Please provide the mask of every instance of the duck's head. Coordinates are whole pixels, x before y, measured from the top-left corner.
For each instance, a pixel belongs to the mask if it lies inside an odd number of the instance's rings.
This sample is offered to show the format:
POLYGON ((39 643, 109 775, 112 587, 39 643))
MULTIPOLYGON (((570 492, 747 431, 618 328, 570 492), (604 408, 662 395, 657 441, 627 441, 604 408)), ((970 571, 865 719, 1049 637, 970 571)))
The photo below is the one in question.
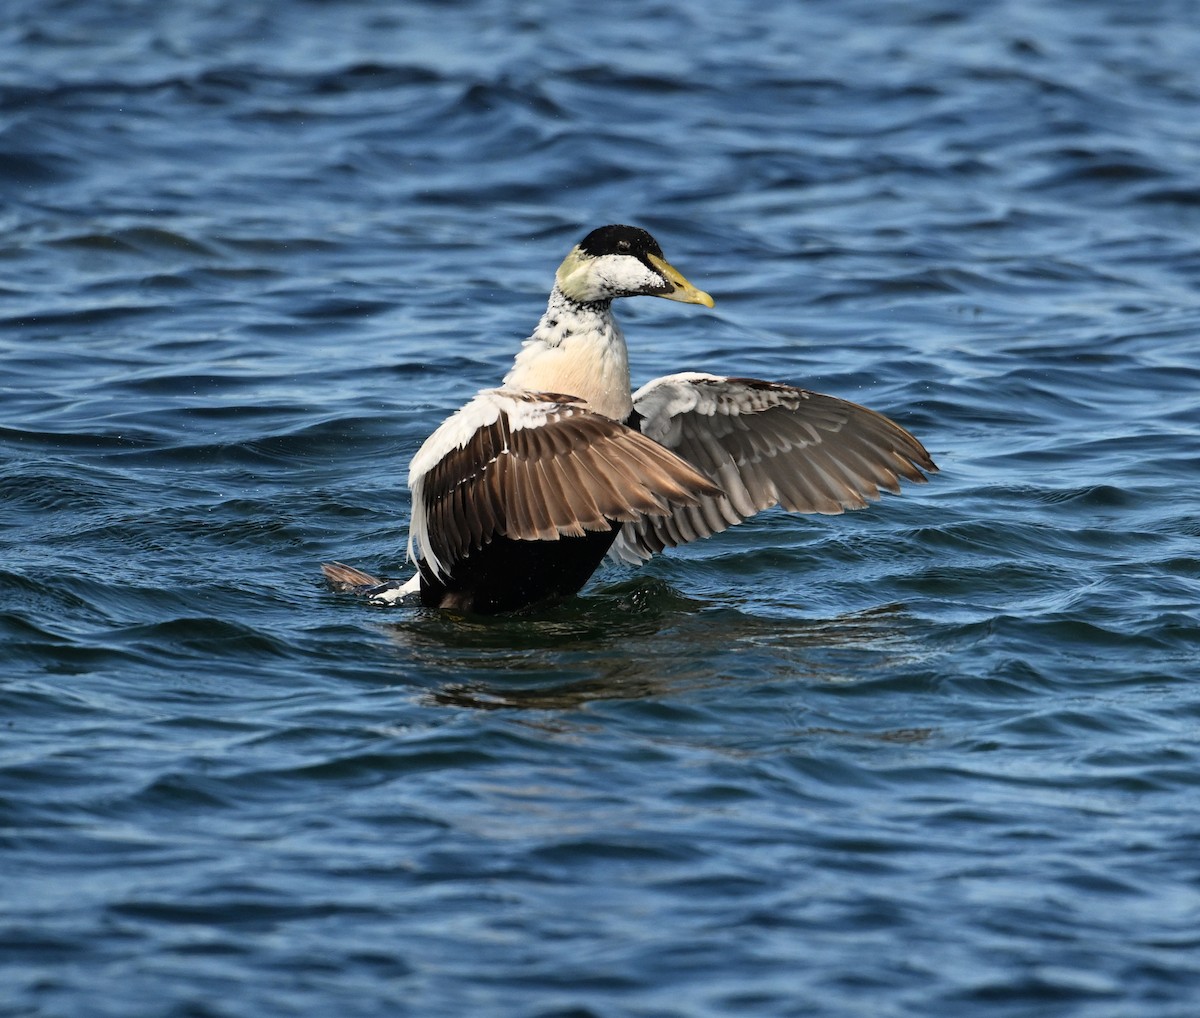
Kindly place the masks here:
POLYGON ((594 230, 572 249, 557 270, 556 281, 559 290, 570 300, 584 304, 604 302, 620 297, 647 295, 713 307, 713 297, 695 287, 677 270, 665 260, 660 245, 646 230, 626 225, 609 225, 594 230))

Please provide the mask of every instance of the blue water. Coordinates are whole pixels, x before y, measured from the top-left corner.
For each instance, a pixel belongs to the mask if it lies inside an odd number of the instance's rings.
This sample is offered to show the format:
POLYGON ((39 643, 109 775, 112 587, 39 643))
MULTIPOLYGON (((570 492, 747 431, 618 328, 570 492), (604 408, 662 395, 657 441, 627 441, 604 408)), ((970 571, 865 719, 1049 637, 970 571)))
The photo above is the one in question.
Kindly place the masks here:
POLYGON ((1200 36, 1193 3, 1042 0, 760 3, 306 2, 5 0, 0 36, 0 1008, 3 1018, 365 1016, 1043 1016, 1083 1018, 1196 1015, 1200 989, 1200 36), (416 609, 380 610, 325 589, 317 565, 334 558, 402 577, 408 458, 433 427, 477 388, 495 384, 541 312, 555 265, 585 231, 609 221, 645 225, 717 308, 625 301, 635 380, 695 368, 792 381, 886 411, 925 441, 943 473, 867 511, 834 518, 769 515, 634 571, 605 566, 583 597, 525 619, 461 621, 416 609))

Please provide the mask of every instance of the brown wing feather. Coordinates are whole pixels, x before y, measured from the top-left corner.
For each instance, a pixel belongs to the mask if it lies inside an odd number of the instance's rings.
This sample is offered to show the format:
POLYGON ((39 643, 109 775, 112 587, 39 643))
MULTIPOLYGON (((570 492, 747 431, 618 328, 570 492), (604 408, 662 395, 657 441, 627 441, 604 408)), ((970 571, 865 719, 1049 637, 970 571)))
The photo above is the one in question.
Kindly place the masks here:
POLYGON ((651 515, 665 515, 678 508, 698 505, 700 498, 719 496, 721 490, 682 458, 634 430, 559 397, 524 392, 512 398, 552 404, 536 426, 514 428, 504 410, 492 424, 479 428, 463 446, 448 452, 422 479, 422 496, 428 523, 429 550, 446 569, 498 535, 518 540, 551 540, 611 528, 611 521, 639 521, 651 515))
POLYGON ((641 428, 698 468, 722 489, 719 495, 707 495, 666 515, 647 516, 624 529, 612 553, 627 561, 642 561, 658 551, 719 532, 777 503, 790 511, 833 514, 862 507, 881 497, 881 488, 898 493, 901 478, 920 483, 926 480, 922 471, 934 472, 938 469, 920 441, 886 416, 857 404, 782 384, 750 379, 698 376, 669 376, 642 389, 634 406, 644 417, 641 428), (677 408, 672 411, 671 396, 677 396, 677 408))

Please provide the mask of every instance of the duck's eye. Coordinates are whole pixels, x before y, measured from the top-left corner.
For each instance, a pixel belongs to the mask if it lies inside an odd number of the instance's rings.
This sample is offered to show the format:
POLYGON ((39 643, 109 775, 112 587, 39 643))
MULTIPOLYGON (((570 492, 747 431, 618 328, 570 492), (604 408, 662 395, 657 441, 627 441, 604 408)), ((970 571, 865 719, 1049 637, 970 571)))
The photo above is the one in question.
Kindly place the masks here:
POLYGON ((626 254, 631 250, 631 243, 627 240, 619 240, 616 245, 617 253, 626 254))

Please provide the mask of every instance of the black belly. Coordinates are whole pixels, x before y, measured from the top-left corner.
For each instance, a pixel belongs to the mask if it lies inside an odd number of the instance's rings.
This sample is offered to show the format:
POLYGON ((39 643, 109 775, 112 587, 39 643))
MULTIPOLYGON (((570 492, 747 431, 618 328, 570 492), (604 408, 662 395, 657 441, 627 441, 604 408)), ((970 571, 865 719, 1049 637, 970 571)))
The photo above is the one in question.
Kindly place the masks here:
POLYGON ((421 600, 425 606, 488 614, 513 611, 541 601, 573 595, 581 589, 602 561, 620 531, 620 524, 616 523, 610 531, 588 533, 581 537, 565 537, 555 541, 524 541, 497 537, 455 564, 449 578, 437 578, 421 563, 421 600))

